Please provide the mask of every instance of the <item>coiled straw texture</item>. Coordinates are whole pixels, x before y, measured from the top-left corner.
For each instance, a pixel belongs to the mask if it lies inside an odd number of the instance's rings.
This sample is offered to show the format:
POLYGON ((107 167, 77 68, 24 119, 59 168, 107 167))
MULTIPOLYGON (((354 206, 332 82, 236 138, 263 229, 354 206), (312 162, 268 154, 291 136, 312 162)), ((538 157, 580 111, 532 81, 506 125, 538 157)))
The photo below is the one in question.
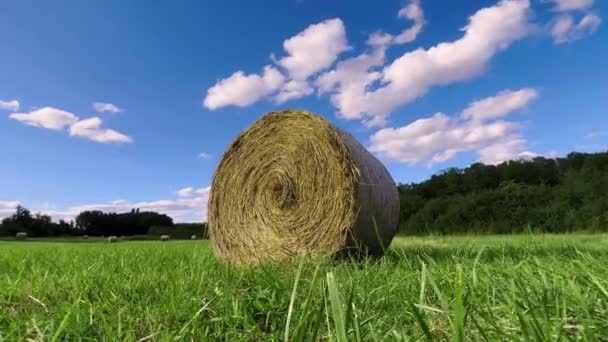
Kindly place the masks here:
POLYGON ((397 230, 399 210, 399 199, 395 183, 383 165, 350 135, 341 131, 319 116, 309 112, 298 110, 286 110, 265 115, 237 137, 224 154, 213 178, 208 209, 209 232, 216 255, 225 261, 233 263, 254 263, 270 260, 280 261, 303 255, 329 255, 347 251, 359 253, 381 254, 389 245, 397 230))

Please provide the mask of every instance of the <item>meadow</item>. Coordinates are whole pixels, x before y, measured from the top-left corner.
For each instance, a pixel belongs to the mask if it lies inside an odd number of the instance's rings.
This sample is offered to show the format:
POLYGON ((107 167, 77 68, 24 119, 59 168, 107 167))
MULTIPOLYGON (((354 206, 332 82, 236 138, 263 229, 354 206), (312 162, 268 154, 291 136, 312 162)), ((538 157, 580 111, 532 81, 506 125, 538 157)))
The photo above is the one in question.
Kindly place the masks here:
POLYGON ((0 341, 47 340, 122 340, 126 341, 213 340, 325 340, 348 341, 371 340, 487 340, 608 340, 608 235, 564 235, 461 236, 457 237, 398 237, 384 257, 364 260, 333 260, 329 258, 305 258, 288 265, 268 264, 251 267, 226 266, 216 260, 207 241, 123 241, 111 244, 101 240, 56 240, 0 241, 0 341))

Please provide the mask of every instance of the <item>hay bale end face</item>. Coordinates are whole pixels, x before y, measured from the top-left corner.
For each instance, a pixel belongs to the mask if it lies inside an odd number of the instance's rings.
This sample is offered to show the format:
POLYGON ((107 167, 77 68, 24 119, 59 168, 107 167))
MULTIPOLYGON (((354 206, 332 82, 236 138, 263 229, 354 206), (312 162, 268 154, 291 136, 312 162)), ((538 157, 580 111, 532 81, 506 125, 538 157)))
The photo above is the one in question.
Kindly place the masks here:
POLYGON ((319 116, 305 111, 287 110, 265 115, 237 137, 224 154, 213 178, 208 208, 209 233, 216 255, 227 262, 250 263, 268 260, 283 260, 302 255, 326 255, 346 251, 380 254, 388 247, 398 229, 399 201, 396 185, 385 167, 350 135, 336 128, 319 116))
POLYGON ((26 232, 20 232, 16 233, 16 239, 19 240, 23 240, 27 239, 28 235, 26 232))

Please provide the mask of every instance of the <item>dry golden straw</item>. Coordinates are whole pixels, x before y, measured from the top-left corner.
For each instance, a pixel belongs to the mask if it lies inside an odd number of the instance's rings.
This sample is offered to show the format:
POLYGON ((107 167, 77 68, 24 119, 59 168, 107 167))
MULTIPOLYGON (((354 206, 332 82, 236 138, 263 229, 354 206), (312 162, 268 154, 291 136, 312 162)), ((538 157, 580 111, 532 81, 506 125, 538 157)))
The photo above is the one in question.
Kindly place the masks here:
POLYGON ((398 192, 393 180, 383 165, 350 135, 341 131, 319 116, 309 112, 298 110, 286 110, 265 115, 237 137, 224 154, 213 178, 208 209, 209 231, 216 255, 225 261, 237 263, 250 263, 268 260, 283 260, 302 255, 325 255, 346 251, 367 252, 379 255, 389 245, 397 230, 399 210, 398 192))

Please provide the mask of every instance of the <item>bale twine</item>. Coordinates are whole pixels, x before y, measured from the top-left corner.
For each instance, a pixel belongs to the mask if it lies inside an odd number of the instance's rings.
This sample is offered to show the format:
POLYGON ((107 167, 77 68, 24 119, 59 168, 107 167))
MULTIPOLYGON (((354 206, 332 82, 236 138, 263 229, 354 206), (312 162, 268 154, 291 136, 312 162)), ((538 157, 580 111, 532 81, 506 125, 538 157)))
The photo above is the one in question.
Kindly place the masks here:
POLYGON ((298 110, 286 110, 265 115, 237 137, 224 154, 213 178, 208 208, 209 233, 216 255, 225 261, 237 263, 249 263, 267 260, 283 260, 302 255, 326 255, 346 251, 380 254, 387 248, 397 231, 399 211, 399 197, 394 181, 384 166, 349 134, 341 131, 319 116, 309 112, 298 110))

